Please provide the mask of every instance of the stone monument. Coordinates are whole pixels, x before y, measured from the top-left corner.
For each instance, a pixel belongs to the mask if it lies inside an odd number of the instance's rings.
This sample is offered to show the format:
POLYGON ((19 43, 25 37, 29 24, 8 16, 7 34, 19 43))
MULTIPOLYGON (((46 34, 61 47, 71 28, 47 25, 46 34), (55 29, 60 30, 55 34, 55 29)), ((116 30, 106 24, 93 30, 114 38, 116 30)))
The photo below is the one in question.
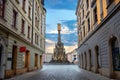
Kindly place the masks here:
POLYGON ((67 55, 65 53, 64 43, 61 42, 61 32, 60 34, 61 30, 61 24, 58 24, 58 28, 57 26, 58 32, 58 41, 55 45, 54 52, 52 59, 52 62, 59 62, 63 63, 68 62, 67 57, 67 55))

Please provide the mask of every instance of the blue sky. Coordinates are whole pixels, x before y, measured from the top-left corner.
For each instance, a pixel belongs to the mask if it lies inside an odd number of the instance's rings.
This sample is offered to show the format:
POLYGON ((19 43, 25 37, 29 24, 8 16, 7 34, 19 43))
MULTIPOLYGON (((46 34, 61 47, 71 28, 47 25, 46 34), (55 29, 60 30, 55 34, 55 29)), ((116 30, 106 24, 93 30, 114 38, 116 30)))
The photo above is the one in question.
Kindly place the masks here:
POLYGON ((57 24, 60 23, 62 27, 61 36, 62 42, 63 42, 65 46, 66 52, 70 52, 72 49, 76 48, 77 44, 77 30, 76 21, 76 17, 75 13, 77 5, 77 0, 45 0, 45 7, 47 11, 46 18, 46 52, 52 53, 53 51, 54 46, 57 41, 57 24))

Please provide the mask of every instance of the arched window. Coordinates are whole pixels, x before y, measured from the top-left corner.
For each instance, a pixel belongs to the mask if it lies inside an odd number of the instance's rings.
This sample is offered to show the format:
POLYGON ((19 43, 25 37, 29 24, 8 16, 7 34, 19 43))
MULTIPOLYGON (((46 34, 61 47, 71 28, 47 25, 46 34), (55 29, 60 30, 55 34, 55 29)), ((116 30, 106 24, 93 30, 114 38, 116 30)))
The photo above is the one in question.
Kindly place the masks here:
POLYGON ((81 60, 82 62, 81 58, 81 55, 79 53, 79 66, 81 66, 81 60))
POLYGON ((89 61, 90 69, 92 66, 92 59, 91 50, 89 50, 89 61))
POLYGON ((99 47, 97 46, 96 45, 95 50, 97 62, 97 67, 100 68, 100 58, 99 47))
POLYGON ((83 67, 84 66, 83 55, 82 53, 81 55, 81 66, 83 67))
POLYGON ((119 43, 116 37, 114 37, 111 42, 111 48, 112 54, 113 66, 114 70, 119 70, 120 72, 120 56, 119 47, 119 43))
POLYGON ((84 60, 85 64, 84 62, 85 68, 86 70, 87 66, 87 60, 86 51, 84 54, 84 60))
POLYGON ((0 16, 3 17, 4 17, 5 4, 5 0, 0 0, 0 16))
POLYGON ((79 53, 79 67, 81 67, 81 63, 82 59, 81 61, 81 55, 79 53))

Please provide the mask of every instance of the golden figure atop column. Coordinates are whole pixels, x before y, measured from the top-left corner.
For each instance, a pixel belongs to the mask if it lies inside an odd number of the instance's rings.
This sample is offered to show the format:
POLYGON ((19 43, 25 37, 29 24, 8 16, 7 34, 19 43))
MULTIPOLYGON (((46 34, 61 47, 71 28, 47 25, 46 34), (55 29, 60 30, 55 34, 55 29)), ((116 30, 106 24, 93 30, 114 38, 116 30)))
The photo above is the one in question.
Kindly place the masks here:
POLYGON ((61 31, 61 25, 62 24, 58 23, 58 31, 61 31))

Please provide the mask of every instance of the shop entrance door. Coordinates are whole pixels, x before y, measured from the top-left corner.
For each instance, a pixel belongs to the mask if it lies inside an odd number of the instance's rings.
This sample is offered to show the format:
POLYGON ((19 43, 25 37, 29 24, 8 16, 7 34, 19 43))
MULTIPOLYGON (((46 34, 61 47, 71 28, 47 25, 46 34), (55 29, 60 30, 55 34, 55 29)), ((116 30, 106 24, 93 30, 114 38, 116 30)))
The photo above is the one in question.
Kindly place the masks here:
POLYGON ((1 44, 0 45, 0 79, 4 78, 2 77, 3 75, 3 73, 2 68, 3 70, 2 65, 2 56, 3 48, 1 44))

